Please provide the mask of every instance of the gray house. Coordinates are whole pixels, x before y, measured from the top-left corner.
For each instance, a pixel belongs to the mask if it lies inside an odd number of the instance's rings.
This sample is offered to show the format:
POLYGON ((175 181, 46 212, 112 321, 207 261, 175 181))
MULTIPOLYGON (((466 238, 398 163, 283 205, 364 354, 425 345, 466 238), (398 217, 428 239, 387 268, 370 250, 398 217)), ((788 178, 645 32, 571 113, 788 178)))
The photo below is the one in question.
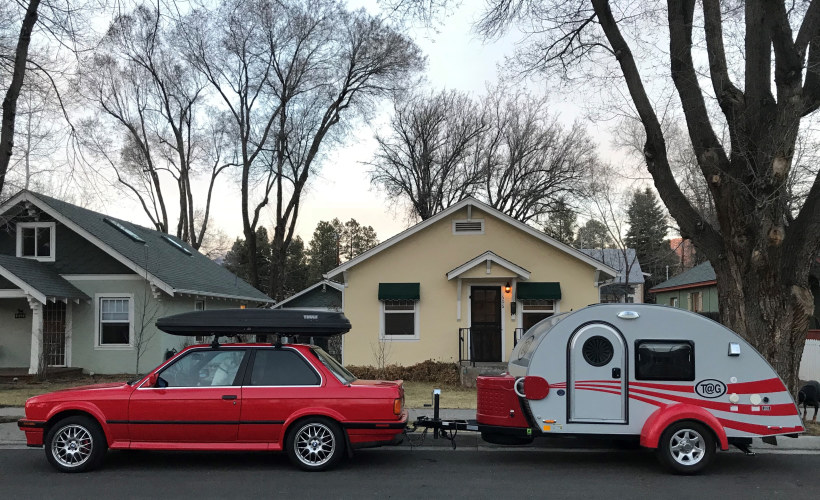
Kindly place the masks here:
POLYGON ((642 272, 640 264, 634 249, 628 248, 624 250, 618 249, 578 249, 583 253, 617 270, 617 276, 609 283, 599 286, 599 302, 604 303, 622 302, 631 303, 644 303, 644 289, 646 274, 642 272))
POLYGON ((177 238, 30 191, 20 191, 0 207, 0 368, 28 368, 28 373, 36 373, 48 367, 77 367, 98 373, 121 373, 147 370, 161 362, 165 353, 193 340, 158 333, 154 323, 158 317, 199 309, 253 307, 274 301, 177 238))

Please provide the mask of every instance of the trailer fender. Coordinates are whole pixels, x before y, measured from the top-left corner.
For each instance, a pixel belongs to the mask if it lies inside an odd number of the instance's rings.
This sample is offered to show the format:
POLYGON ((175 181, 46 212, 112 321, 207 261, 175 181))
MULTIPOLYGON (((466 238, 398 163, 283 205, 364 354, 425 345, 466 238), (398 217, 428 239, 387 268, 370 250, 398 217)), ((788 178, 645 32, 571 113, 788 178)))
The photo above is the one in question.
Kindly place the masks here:
POLYGON ((728 450, 728 440, 724 429, 715 416, 701 407, 689 404, 677 404, 660 408, 652 413, 646 421, 641 432, 640 441, 641 446, 654 449, 658 447, 660 438, 664 431, 673 423, 684 420, 690 420, 702 423, 712 430, 722 451, 728 450))

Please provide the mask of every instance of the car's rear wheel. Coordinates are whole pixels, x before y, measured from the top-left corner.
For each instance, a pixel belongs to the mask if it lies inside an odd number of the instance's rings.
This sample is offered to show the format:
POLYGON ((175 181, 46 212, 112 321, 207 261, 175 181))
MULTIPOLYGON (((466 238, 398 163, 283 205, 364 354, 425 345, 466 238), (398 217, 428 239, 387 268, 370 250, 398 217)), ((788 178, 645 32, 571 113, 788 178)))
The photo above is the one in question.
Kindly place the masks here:
POLYGON ((46 435, 44 444, 46 456, 50 464, 61 472, 82 472, 91 470, 99 466, 107 449, 107 443, 103 432, 97 422, 86 416, 71 416, 56 422, 49 430, 46 435))
POLYGON ((704 469, 712 460, 716 452, 716 445, 712 433, 703 425, 697 422, 685 421, 672 424, 664 432, 660 441, 658 451, 660 461, 677 474, 694 474, 704 469))
POLYGON ((345 445, 344 435, 338 424, 332 420, 320 417, 311 417, 296 423, 288 434, 286 445, 290 460, 297 466, 306 471, 321 471, 331 468, 339 461, 343 454, 345 445))

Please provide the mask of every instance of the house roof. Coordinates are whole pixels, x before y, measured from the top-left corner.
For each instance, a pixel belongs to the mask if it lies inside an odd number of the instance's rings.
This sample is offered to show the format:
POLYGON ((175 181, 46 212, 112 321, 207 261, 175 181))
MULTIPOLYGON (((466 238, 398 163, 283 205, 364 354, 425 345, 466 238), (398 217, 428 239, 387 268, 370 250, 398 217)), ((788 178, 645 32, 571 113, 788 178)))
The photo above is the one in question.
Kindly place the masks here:
POLYGON ((35 260, 6 255, 0 255, 0 275, 8 280, 28 294, 44 304, 49 300, 90 300, 88 296, 58 274, 53 267, 35 260))
POLYGON ((712 285, 716 284, 716 276, 712 265, 707 261, 696 266, 650 289, 650 293, 654 293, 674 290, 679 289, 692 288, 712 285))
MULTIPOLYGON (((321 287, 329 287, 342 295, 344 289, 344 285, 330 280, 324 279, 314 284, 277 303, 272 307, 276 308, 280 308, 298 299, 303 298, 311 292, 321 287)), ((300 305, 295 307, 301 307, 300 305)))
POLYGON ((613 277, 617 275, 617 270, 604 263, 590 257, 571 246, 565 244, 528 225, 517 220, 490 206, 472 197, 467 197, 452 206, 390 238, 378 245, 324 274, 324 278, 330 278, 344 272, 413 235, 466 207, 474 207, 558 249, 590 265, 595 269, 613 277))
POLYGON ((477 266, 486 262, 493 262, 515 273, 521 279, 529 279, 531 273, 526 269, 498 255, 491 251, 487 251, 482 254, 468 261, 447 273, 447 279, 450 280, 458 277, 464 273, 477 266))
POLYGON ((273 300, 223 267, 215 263, 186 243, 172 236, 40 194, 23 190, 7 201, 0 209, 0 214, 5 213, 22 202, 29 202, 103 250, 136 273, 144 277, 153 285, 172 296, 180 293, 259 302, 273 302, 273 300))
POLYGON ((632 264, 629 270, 629 278, 628 282, 631 284, 641 284, 645 282, 645 276, 641 269, 639 261, 637 258, 635 249, 628 248, 624 251, 620 249, 578 249, 583 253, 617 270, 618 274, 613 283, 625 283, 625 271, 628 262, 632 264))

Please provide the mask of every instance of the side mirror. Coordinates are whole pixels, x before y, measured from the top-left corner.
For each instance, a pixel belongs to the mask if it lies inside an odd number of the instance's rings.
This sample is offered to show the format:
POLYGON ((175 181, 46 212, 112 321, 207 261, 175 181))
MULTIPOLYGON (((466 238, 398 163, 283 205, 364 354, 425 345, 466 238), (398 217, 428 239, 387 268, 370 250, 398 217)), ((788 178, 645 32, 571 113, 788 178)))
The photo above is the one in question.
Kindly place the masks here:
POLYGON ((151 373, 148 377, 146 382, 144 385, 147 387, 154 387, 156 386, 158 377, 156 373, 151 373))

